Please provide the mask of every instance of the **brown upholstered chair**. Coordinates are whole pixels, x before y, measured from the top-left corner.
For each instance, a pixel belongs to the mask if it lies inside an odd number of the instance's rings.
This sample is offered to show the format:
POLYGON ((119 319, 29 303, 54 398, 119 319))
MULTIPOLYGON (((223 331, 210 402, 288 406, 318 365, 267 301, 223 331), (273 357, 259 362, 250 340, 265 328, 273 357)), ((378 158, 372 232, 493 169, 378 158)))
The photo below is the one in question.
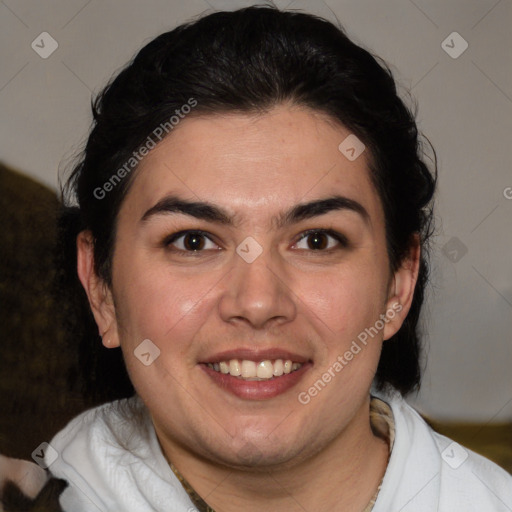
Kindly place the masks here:
POLYGON ((62 307, 51 293, 55 266, 53 256, 55 245, 58 199, 54 192, 33 180, 0 164, 0 224, 2 232, 0 254, 0 348, 0 453, 7 456, 31 460, 31 454, 43 441, 47 441, 73 417, 86 407, 75 385, 77 358, 60 325, 60 311, 62 307))

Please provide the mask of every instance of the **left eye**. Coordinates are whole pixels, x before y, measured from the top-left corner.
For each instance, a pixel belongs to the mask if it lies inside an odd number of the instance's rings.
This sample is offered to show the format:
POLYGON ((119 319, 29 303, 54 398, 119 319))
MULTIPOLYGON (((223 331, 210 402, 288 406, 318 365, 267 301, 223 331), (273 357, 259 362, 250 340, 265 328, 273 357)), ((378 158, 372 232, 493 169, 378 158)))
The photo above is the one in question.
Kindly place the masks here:
POLYGON ((335 244, 329 246, 328 238, 332 239, 344 248, 348 245, 346 238, 339 233, 328 230, 310 230, 302 235, 298 242, 305 241, 307 247, 302 247, 301 249, 316 251, 330 250, 337 245, 335 244))

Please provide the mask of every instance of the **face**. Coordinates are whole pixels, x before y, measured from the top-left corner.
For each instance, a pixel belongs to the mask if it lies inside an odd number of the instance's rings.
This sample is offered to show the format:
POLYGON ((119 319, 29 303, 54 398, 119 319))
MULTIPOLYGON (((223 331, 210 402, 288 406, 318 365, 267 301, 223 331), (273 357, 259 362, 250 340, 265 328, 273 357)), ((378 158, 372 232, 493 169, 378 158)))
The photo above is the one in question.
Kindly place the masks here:
POLYGON ((262 115, 229 114, 187 118, 142 161, 119 212, 113 263, 111 296, 94 309, 101 330, 109 330, 110 347, 120 342, 132 383, 149 408, 159 437, 209 460, 233 467, 247 465, 265 467, 288 464, 307 458, 362 421, 370 387, 378 363, 382 342, 398 330, 408 305, 400 306, 404 278, 390 273, 385 241, 384 216, 379 198, 371 183, 366 152, 351 162, 337 148, 350 132, 314 111, 284 105, 262 115), (206 203, 186 208, 185 202, 206 203))

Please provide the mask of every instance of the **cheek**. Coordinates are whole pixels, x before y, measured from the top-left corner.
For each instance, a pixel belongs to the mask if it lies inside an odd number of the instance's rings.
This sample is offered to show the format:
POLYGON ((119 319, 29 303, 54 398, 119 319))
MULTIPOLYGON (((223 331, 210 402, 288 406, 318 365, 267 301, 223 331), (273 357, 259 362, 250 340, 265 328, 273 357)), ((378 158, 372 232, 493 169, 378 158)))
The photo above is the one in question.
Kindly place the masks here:
POLYGON ((198 330, 203 322, 202 318, 211 306, 207 291, 214 285, 214 279, 205 276, 193 278, 181 275, 177 272, 172 273, 164 268, 159 268, 154 265, 139 263, 132 260, 130 266, 118 274, 118 287, 114 286, 118 299, 116 305, 117 319, 121 334, 121 342, 125 345, 135 345, 144 339, 149 338, 161 348, 165 347, 166 352, 179 353, 198 330))
POLYGON ((120 277, 119 283, 130 283, 118 287, 117 292, 120 299, 116 307, 121 346, 129 375, 139 394, 157 409, 161 406, 162 392, 170 400, 178 400, 182 386, 189 387, 187 383, 196 362, 196 348, 193 340, 210 315, 213 304, 209 295, 205 295, 205 291, 213 287, 213 281, 208 287, 209 278, 188 279, 174 275, 169 272, 156 272, 154 268, 150 272, 137 271, 137 266, 133 265, 130 272, 120 277), (158 357, 148 366, 143 365, 137 357, 137 347, 148 338, 159 350, 158 357))
POLYGON ((381 312, 385 296, 383 289, 382 277, 379 277, 378 272, 373 271, 367 266, 365 270, 354 267, 340 268, 338 272, 330 272, 323 275, 317 275, 304 278, 302 285, 302 294, 305 307, 323 323, 328 334, 333 340, 346 340, 355 338, 362 330, 373 325, 381 312))

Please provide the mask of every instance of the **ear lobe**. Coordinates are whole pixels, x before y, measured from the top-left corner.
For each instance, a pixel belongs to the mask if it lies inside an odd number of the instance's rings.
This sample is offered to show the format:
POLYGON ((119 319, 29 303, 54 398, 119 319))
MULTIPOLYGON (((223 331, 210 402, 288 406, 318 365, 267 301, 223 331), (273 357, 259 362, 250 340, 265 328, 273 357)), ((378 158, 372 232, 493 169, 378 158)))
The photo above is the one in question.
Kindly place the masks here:
POLYGON ((388 319, 384 329, 384 340, 388 339, 398 332, 404 321, 410 309, 412 302, 418 277, 421 251, 420 246, 419 237, 416 233, 411 239, 411 243, 408 254, 397 271, 394 273, 392 282, 389 289, 386 314, 388 319))
POLYGON ((79 278, 86 292, 100 335, 108 334, 103 340, 103 344, 108 348, 113 348, 119 345, 115 308, 111 291, 107 285, 96 273, 94 267, 94 243, 91 231, 86 230, 79 233, 76 240, 77 248, 77 270, 79 278))

